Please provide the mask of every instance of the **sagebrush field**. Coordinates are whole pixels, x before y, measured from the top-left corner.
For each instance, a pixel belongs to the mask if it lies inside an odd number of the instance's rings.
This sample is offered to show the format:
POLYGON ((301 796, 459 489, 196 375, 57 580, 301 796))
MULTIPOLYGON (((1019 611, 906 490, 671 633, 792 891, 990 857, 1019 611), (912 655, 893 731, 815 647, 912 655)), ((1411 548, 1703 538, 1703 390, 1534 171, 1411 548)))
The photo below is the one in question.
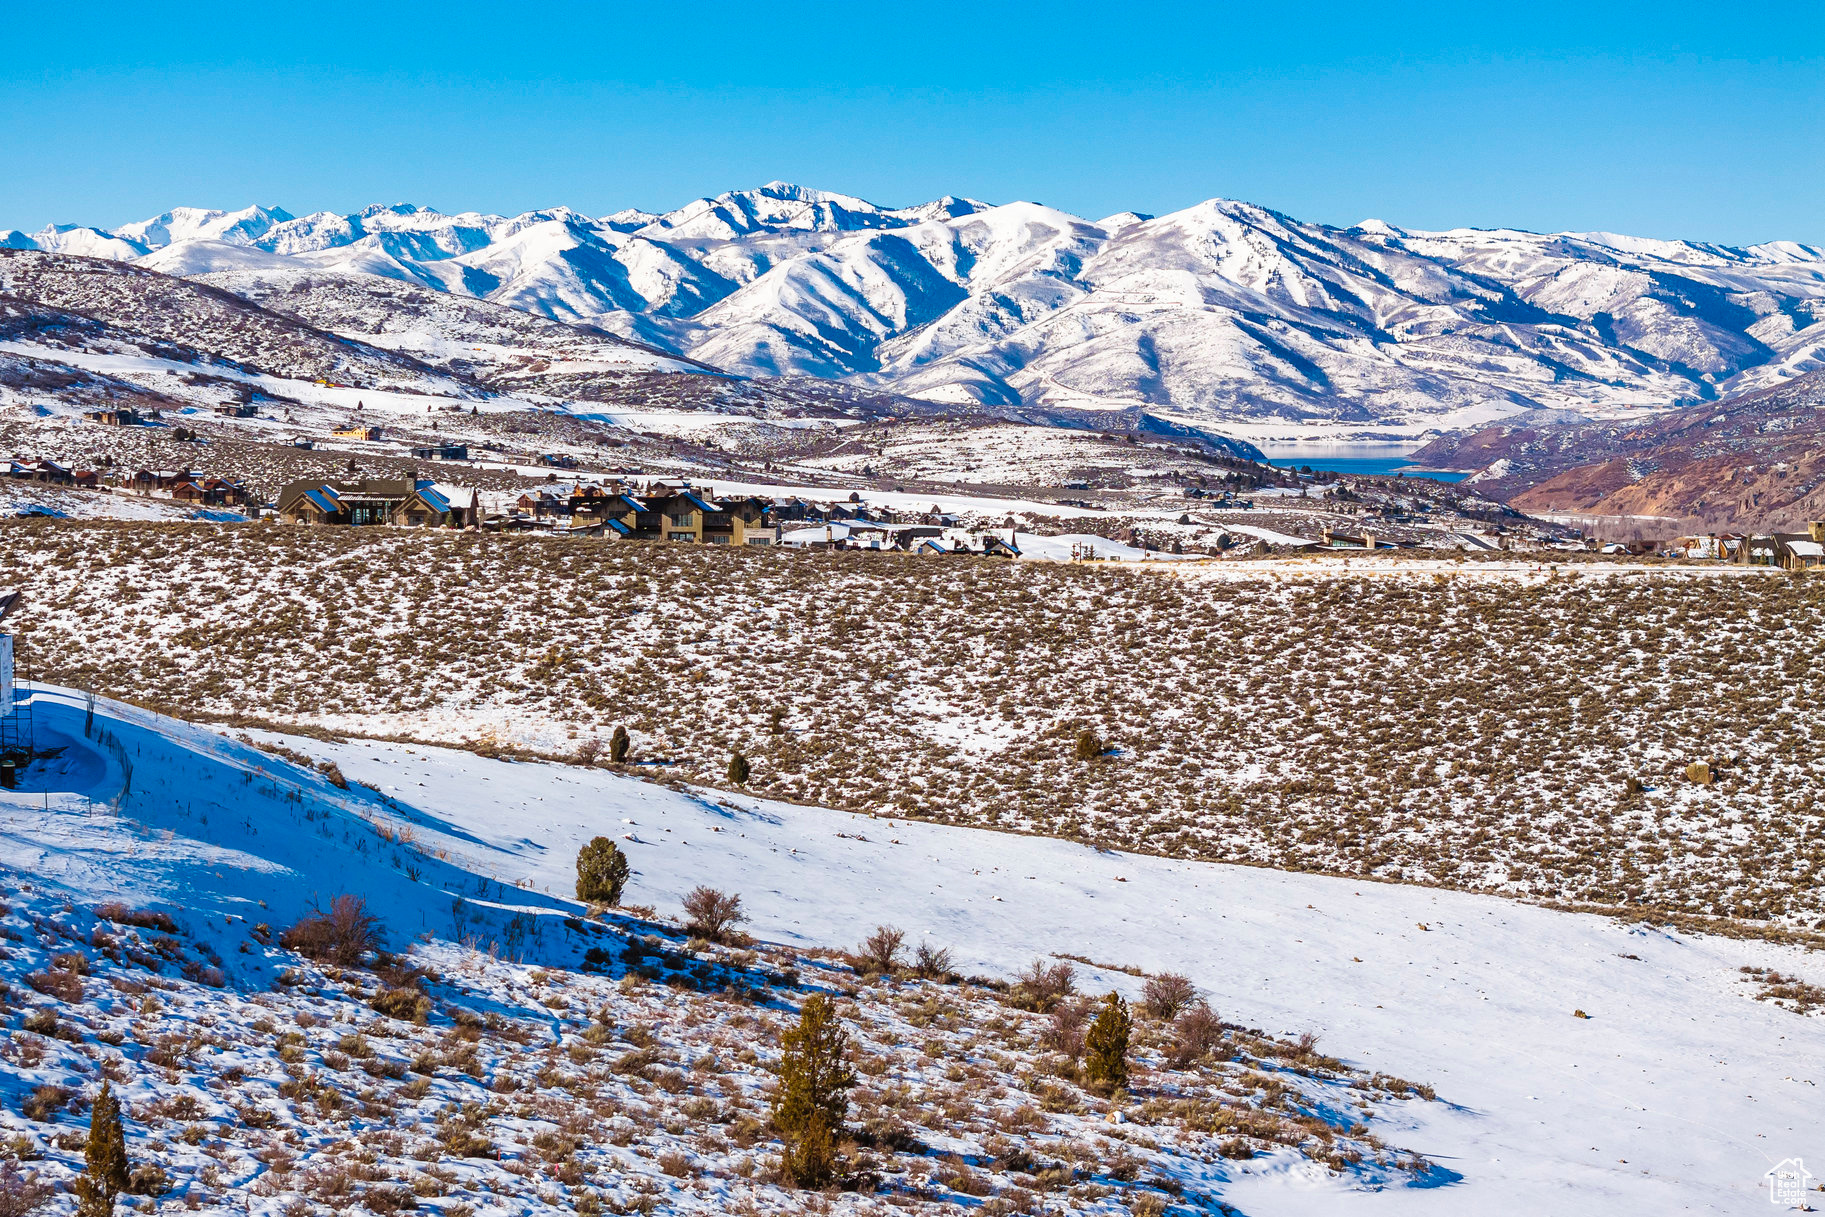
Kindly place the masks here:
POLYGON ((0 530, 0 561, 28 597, 17 618, 23 657, 43 678, 182 713, 608 761, 608 734, 625 724, 639 772, 723 785, 734 749, 750 761, 749 790, 820 805, 1086 839, 1109 847, 1677 912, 1825 928, 1819 798, 1821 709, 1810 673, 1825 626, 1825 580, 1663 573, 1639 566, 1536 574, 1479 570, 1326 574, 1298 565, 1254 573, 648 546, 511 537, 236 526, 21 522, 0 530))

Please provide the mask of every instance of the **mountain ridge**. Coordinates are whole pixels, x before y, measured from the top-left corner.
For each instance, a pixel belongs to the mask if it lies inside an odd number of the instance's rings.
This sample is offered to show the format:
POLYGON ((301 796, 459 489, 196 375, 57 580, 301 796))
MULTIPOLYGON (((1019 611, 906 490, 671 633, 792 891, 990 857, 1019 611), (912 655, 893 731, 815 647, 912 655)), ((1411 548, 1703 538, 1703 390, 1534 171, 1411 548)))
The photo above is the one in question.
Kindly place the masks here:
POLYGON ((332 269, 395 279, 597 328, 740 375, 820 377, 942 403, 1089 412, 1136 410, 1253 439, 1417 440, 1544 408, 1596 419, 1632 416, 1768 387, 1825 365, 1825 249, 1782 240, 1741 247, 1600 233, 1535 234, 1504 228, 1426 232, 1372 219, 1346 229, 1305 222, 1261 205, 1217 198, 1157 218, 1122 212, 1095 222, 1028 201, 994 205, 952 194, 913 207, 885 208, 853 196, 777 182, 656 213, 632 209, 594 218, 564 206, 504 216, 395 204, 298 216, 269 205, 224 212, 185 207, 111 230, 68 225, 0 235, 0 246, 84 253, 191 277, 332 269))

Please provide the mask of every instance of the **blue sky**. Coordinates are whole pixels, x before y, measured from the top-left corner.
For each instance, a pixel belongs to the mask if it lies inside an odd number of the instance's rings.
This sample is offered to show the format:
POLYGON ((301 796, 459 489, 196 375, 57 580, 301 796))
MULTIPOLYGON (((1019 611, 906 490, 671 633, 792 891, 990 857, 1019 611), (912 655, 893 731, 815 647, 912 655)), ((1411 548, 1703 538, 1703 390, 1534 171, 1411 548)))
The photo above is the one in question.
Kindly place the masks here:
POLYGON ((1401 225, 1594 229, 1733 242, 1791 239, 1825 244, 1825 5, 1814 3, 1487 5, 1036 4, 819 7, 701 2, 688 6, 419 3, 344 8, 198 3, 156 9, 107 3, 14 8, 0 62, 0 229, 67 222, 115 225, 178 205, 276 204, 297 213, 396 201, 506 213, 563 203, 594 214, 632 205, 662 210, 701 195, 782 178, 901 205, 952 192, 996 202, 1025 197, 1093 217, 1129 209, 1159 214, 1220 194, 1334 224, 1376 216, 1401 225))

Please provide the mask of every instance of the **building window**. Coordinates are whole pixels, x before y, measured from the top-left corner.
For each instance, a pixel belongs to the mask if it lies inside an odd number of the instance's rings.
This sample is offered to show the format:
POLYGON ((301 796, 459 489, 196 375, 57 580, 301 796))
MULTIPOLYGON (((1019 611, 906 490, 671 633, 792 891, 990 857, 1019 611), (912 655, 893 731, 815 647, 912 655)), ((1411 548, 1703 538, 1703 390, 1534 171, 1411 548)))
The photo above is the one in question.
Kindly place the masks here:
POLYGON ((675 527, 686 528, 693 526, 694 513, 689 512, 678 514, 673 514, 669 516, 670 523, 675 527))
POLYGON ((674 531, 669 534, 668 539, 674 542, 695 542, 697 538, 693 532, 680 532, 674 531))
POLYGON ((726 535, 712 535, 706 539, 713 544, 730 544, 730 536, 726 535))

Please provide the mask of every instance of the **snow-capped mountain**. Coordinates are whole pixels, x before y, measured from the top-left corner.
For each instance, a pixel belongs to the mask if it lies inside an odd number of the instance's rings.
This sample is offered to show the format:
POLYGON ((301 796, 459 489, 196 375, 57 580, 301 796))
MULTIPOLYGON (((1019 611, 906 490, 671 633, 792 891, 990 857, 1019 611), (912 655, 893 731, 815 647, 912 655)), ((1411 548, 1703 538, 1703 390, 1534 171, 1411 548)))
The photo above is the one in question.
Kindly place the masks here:
POLYGON ((232 291, 299 271, 374 274, 603 328, 736 373, 844 379, 930 399, 1067 412, 1144 408, 1154 415, 1260 438, 1322 430, 1334 435, 1409 437, 1547 407, 1600 418, 1753 390, 1825 365, 1825 249, 1783 242, 1740 248, 1593 233, 1541 235, 1511 230, 1410 231, 1372 220, 1346 229, 1304 222, 1252 204, 1216 199, 1160 218, 1124 213, 1093 222, 1025 201, 995 207, 954 196, 899 210, 778 182, 657 214, 631 210, 595 219, 563 207, 508 217, 397 206, 296 217, 269 207, 223 212, 184 208, 112 231, 68 226, 0 234, 0 245, 135 261, 169 274, 210 277, 232 291))

